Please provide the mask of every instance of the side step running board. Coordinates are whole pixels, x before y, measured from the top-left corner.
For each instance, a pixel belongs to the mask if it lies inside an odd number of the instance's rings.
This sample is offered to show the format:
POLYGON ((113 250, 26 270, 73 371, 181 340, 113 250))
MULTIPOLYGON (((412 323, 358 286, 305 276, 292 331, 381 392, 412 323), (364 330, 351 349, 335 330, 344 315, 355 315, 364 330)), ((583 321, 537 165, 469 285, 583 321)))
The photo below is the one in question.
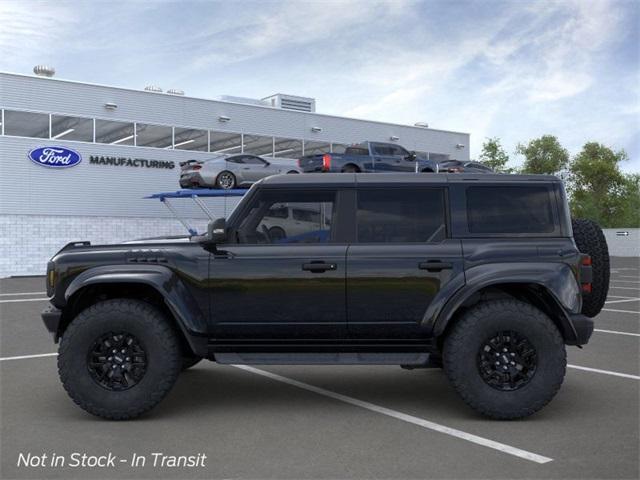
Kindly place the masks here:
POLYGON ((242 364, 265 365, 370 365, 390 365, 421 366, 427 364, 429 359, 429 353, 348 353, 343 353, 215 353, 215 361, 221 364, 242 364))

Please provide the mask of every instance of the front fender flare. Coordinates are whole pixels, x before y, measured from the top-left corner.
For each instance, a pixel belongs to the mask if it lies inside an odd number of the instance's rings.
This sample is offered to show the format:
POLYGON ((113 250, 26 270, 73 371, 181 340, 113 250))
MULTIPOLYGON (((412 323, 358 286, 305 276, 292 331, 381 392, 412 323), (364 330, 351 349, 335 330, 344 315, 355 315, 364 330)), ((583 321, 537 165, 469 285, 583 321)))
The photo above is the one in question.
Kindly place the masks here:
POLYGON ((159 265, 111 265, 91 268, 81 273, 70 283, 65 292, 66 304, 77 293, 88 286, 102 284, 135 283, 148 285, 155 289, 162 297, 165 303, 176 319, 180 327, 187 336, 196 335, 205 335, 207 331, 207 315, 200 309, 191 292, 179 276, 168 267, 159 265))

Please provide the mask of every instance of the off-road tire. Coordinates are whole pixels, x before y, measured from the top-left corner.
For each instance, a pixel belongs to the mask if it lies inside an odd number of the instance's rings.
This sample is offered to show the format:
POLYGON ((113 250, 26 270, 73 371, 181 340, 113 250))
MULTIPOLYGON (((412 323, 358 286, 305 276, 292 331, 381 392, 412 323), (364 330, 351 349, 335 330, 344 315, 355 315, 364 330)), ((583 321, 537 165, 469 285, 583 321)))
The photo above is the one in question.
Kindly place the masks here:
POLYGON ((182 363, 181 370, 183 371, 188 369, 194 366, 199 363, 202 359, 201 357, 190 355, 186 355, 188 356, 183 355, 182 359, 182 363))
POLYGON ((137 417, 154 407, 168 394, 175 382, 182 368, 182 354, 178 335, 173 326, 163 313, 151 305, 142 301, 130 299, 112 299, 95 304, 80 313, 70 324, 64 333, 59 347, 58 364, 59 375, 65 389, 75 403, 91 414, 112 420, 125 420, 137 417), (145 373, 138 383, 125 391, 112 391, 98 384, 89 373, 88 362, 89 352, 97 339, 106 334, 121 331, 127 332, 137 338, 143 348, 148 361, 145 373))
POLYGON ((479 303, 465 312, 455 323, 445 339, 443 347, 444 370, 454 388, 466 403, 481 414, 496 419, 516 419, 529 416, 544 407, 555 395, 562 384, 566 369, 566 353, 563 339, 556 326, 546 315, 528 303, 515 300, 497 300, 479 303), (536 357, 536 367, 532 377, 528 382, 517 389, 509 391, 500 390, 495 388, 482 378, 479 365, 480 351, 487 340, 503 331, 511 331, 526 338, 535 349, 536 357))
POLYGON ((574 240, 580 252, 590 255, 592 262, 592 272, 593 276, 591 293, 583 295, 582 313, 589 317, 594 317, 599 314, 604 306, 608 294, 610 275, 610 261, 607 243, 604 235, 600 227, 596 222, 586 219, 572 219, 572 224, 574 240))

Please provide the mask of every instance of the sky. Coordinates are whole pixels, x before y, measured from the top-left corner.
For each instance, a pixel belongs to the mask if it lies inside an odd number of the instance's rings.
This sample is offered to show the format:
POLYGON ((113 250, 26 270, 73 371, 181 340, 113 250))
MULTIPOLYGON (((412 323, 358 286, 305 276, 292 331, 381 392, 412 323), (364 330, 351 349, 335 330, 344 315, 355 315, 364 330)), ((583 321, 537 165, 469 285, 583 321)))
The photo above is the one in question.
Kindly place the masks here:
POLYGON ((227 95, 261 98, 277 92, 316 98, 319 113, 405 124, 426 122, 433 128, 471 133, 471 158, 477 158, 486 137, 499 137, 516 166, 523 160, 514 153, 517 144, 545 134, 555 134, 572 155, 578 153, 585 142, 596 141, 628 153, 630 159, 621 166, 627 172, 640 172, 640 0, 492 1, 329 0, 321 1, 130 1, 0 0, 0 71, 30 74, 35 64, 53 65, 59 78, 138 89, 150 84, 184 90, 188 96, 211 98, 227 95))

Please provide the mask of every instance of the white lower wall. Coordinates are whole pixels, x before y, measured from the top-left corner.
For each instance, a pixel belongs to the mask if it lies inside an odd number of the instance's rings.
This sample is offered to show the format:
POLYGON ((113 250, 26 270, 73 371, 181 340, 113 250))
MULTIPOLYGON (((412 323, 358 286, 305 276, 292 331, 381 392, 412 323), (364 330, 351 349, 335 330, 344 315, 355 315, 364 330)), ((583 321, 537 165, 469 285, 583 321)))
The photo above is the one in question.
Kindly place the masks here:
POLYGON ((607 241, 610 256, 631 257, 640 257, 640 229, 636 228, 617 228, 615 229, 603 229, 604 234, 607 241))
MULTIPOLYGON (((89 240, 93 244, 107 244, 148 237, 186 234, 185 228, 176 220, 172 218, 56 216, 22 215, 0 215, 0 278, 18 275, 45 275, 47 261, 61 248, 69 242, 89 240)), ((207 220, 201 219, 187 219, 189 224, 200 232, 206 231, 207 220)))

